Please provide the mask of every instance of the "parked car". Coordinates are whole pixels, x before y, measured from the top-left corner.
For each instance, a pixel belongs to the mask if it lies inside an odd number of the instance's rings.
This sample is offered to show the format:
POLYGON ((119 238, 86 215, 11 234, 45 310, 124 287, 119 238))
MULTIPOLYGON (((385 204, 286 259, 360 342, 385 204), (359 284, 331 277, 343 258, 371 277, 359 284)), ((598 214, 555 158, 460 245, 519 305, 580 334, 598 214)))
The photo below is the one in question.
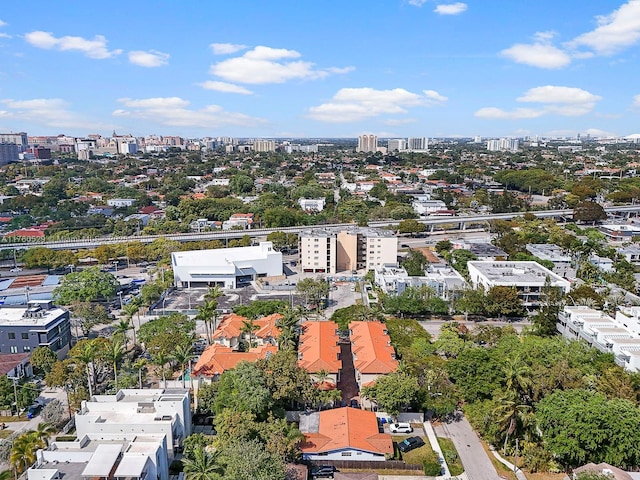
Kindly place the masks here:
POLYGON ((334 474, 337 470, 336 467, 328 465, 321 465, 323 466, 312 467, 311 474, 313 478, 333 478, 334 474))
POLYGON ((349 407, 350 406, 352 408, 360 408, 360 407, 357 400, 355 399, 351 399, 349 407))
POLYGON ((27 418, 30 419, 34 418, 40 411, 42 407, 38 404, 34 404, 29 407, 27 411, 27 418))
POLYGON ((409 433, 413 432, 413 429, 409 423, 394 423, 390 425, 390 432, 393 433, 409 433))
POLYGON ((21 267, 13 267, 15 268, 11 268, 10 271, 11 272, 13 273, 20 272, 23 270, 21 267))
POLYGON ((406 453, 412 450, 420 447, 425 445, 425 442, 420 437, 414 436, 415 437, 410 437, 398 443, 398 448, 402 453, 406 453))

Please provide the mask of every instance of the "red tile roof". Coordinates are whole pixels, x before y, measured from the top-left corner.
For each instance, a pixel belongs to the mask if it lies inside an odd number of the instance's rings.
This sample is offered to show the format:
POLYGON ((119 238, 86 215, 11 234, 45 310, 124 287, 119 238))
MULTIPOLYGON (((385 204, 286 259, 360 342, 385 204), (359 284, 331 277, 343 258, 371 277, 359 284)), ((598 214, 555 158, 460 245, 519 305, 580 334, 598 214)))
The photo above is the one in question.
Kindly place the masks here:
POLYGON ((335 322, 329 321, 307 321, 302 324, 302 333, 300 337, 298 352, 299 356, 298 365, 302 368, 311 373, 315 373, 324 370, 330 373, 337 373, 342 367, 342 362, 339 358, 340 350, 338 343, 339 338, 337 334, 338 326, 335 322))
POLYGON ((253 363, 262 358, 266 358, 267 352, 276 353, 278 349, 272 345, 265 345, 251 349, 247 352, 238 352, 233 350, 229 347, 217 344, 213 344, 206 348, 193 369, 192 374, 194 376, 212 377, 216 375, 221 375, 225 371, 235 368, 240 362, 245 361, 253 363))
POLYGON ((380 322, 370 322, 359 321, 348 324, 351 332, 352 351, 354 358, 354 366, 360 373, 371 374, 387 374, 395 371, 398 366, 398 362, 395 358, 395 352, 384 324, 380 322))
MULTIPOLYGON (((224 338, 234 338, 239 337, 242 333, 242 329, 244 322, 248 320, 247 318, 233 313, 228 315, 224 316, 213 335, 213 339, 224 338)), ((277 321, 282 318, 282 314, 273 314, 253 321, 254 325, 260 327, 253 333, 253 337, 265 339, 269 337, 277 339, 280 335, 280 330, 276 325, 277 321)))
POLYGON ((350 448, 378 454, 393 454, 392 440, 390 434, 379 433, 378 424, 375 413, 351 407, 344 407, 319 412, 319 424, 317 433, 306 433, 304 442, 300 447, 303 453, 321 453, 350 448))

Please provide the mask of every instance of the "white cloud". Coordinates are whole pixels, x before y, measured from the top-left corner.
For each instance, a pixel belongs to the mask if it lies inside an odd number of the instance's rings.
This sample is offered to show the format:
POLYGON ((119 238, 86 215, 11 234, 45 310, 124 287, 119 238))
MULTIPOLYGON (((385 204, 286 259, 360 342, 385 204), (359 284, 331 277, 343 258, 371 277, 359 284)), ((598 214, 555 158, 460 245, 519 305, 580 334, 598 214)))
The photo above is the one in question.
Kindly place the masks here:
POLYGON ((425 107, 444 102, 446 98, 432 90, 426 90, 423 95, 413 93, 401 88, 386 90, 377 90, 372 88, 364 87, 362 88, 344 88, 339 90, 329 102, 310 108, 308 116, 313 119, 321 121, 339 123, 356 121, 385 114, 402 114, 407 113, 409 107, 425 107))
POLYGON ((212 90, 221 92, 226 93, 232 93, 248 95, 253 94, 252 91, 244 87, 229 83, 217 81, 207 81, 197 84, 207 90, 212 90))
POLYGON ((389 126, 399 126, 417 122, 417 119, 413 118, 399 118, 397 119, 388 119, 383 121, 383 123, 389 126))
POLYGON ((594 103, 602 98, 587 91, 579 88, 571 87, 546 85, 529 89, 525 94, 516 100, 520 102, 543 103, 578 104, 594 103))
POLYGON ((266 123, 265 120, 239 113, 228 112, 218 105, 207 105, 199 109, 188 108, 191 102, 178 97, 155 97, 157 98, 137 99, 124 98, 117 100, 126 108, 113 110, 112 115, 119 117, 126 117, 142 119, 168 126, 177 127, 214 128, 230 125, 249 127, 266 123))
POLYGON ((143 51, 130 51, 128 54, 129 61, 133 64, 140 66, 149 68, 154 67, 158 67, 162 66, 167 65, 170 55, 165 53, 160 52, 153 50, 147 52, 143 51))
POLYGON ((448 97, 444 96, 440 94, 434 90, 423 90, 423 93, 427 99, 428 99, 434 103, 442 103, 448 101, 448 97))
POLYGON ((515 100, 522 103, 535 103, 542 104, 542 108, 519 108, 509 111, 494 107, 485 107, 475 112, 476 117, 492 119, 519 119, 536 118, 546 114, 565 116, 579 116, 584 115, 592 111, 601 97, 579 88, 549 85, 531 88, 515 100))
POLYGON ((0 21, 0 27, 4 27, 4 26, 8 25, 5 21, 1 20, 0 21))
POLYGON ((433 12, 443 15, 457 15, 465 12, 468 8, 467 4, 461 2, 457 2, 452 4, 441 4, 436 6, 433 12))
POLYGON ((586 130, 582 133, 584 133, 593 137, 617 137, 617 134, 607 131, 599 129, 593 128, 591 128, 586 130))
POLYGON ((474 116, 481 118, 492 119, 527 119, 541 117, 545 112, 541 110, 537 110, 526 108, 519 108, 512 111, 506 111, 496 107, 484 107, 475 112, 474 116))
POLYGON ((632 106, 635 107, 640 108, 640 93, 639 95, 635 95, 633 98, 633 102, 632 106))
POLYGON ((77 36, 66 36, 57 38, 49 32, 39 31, 35 31, 25 34, 25 40, 34 47, 45 49, 56 49, 62 51, 80 51, 90 58, 99 59, 106 59, 120 54, 123 51, 119 49, 109 51, 107 48, 107 41, 105 37, 97 34, 93 39, 87 39, 77 36))
POLYGON ((586 47, 602 55, 611 55, 625 48, 635 44, 640 40, 640 0, 630 0, 610 14, 596 17, 598 25, 594 30, 580 35, 567 44, 571 48, 586 47))
POLYGON ((12 38, 12 35, 5 33, 0 33, 0 38, 12 38))
POLYGON ((420 7, 428 0, 409 0, 409 4, 415 6, 420 7))
POLYGON ((339 70, 334 67, 327 69, 315 69, 313 63, 300 60, 301 54, 294 50, 280 49, 263 46, 258 46, 238 57, 227 59, 211 66, 210 73, 230 82, 250 84, 284 83, 290 80, 301 79, 313 79, 322 78, 334 73, 345 73, 351 70, 351 66, 339 70))
POLYGON ((40 99, 20 100, 8 99, 0 100, 0 104, 4 105, 7 110, 3 110, 0 114, 3 117, 7 117, 18 120, 22 120, 49 127, 64 129, 107 129, 112 127, 112 125, 97 123, 93 123, 84 118, 79 114, 69 109, 69 104, 65 100, 57 98, 44 98, 40 99))
POLYGON ((537 43, 532 44, 516 44, 509 48, 502 51, 501 54, 515 62, 537 67, 551 69, 561 68, 567 65, 571 62, 571 58, 568 54, 554 46, 549 44, 537 43))
POLYGON ((249 47, 245 45, 226 43, 213 43, 209 45, 215 55, 219 55, 232 54, 245 49, 249 47))

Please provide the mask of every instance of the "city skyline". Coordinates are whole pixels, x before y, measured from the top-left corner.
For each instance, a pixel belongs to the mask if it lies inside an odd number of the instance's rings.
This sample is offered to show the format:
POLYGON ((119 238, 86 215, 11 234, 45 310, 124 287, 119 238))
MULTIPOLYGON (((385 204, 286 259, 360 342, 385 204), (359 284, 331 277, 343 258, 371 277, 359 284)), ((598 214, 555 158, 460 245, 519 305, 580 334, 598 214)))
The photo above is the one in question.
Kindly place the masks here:
POLYGON ((171 0, 153 1, 153 6, 113 0, 108 9, 82 8, 72 1, 26 0, 5 5, 0 16, 0 55, 4 61, 0 77, 0 130, 42 135, 77 135, 118 133, 198 136, 354 138, 366 132, 380 137, 466 137, 612 135, 624 136, 639 133, 640 89, 627 79, 634 78, 640 40, 640 0, 587 2, 540 0, 532 10, 530 2, 396 0, 308 3, 302 9, 292 0, 264 3, 253 0, 179 4, 171 0))

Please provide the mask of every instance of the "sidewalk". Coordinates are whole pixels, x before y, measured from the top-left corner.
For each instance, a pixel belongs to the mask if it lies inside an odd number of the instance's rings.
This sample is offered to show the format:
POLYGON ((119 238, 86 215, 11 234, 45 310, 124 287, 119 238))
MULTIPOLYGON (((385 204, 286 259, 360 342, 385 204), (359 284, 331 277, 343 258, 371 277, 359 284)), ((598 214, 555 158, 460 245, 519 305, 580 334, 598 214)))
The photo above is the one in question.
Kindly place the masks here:
POLYGON ((503 458, 500 455, 495 449, 496 448, 491 447, 491 451, 494 457, 500 462, 516 474, 518 480, 527 480, 527 478, 520 468, 516 468, 514 465, 503 458))
POLYGON ((423 424, 426 435, 433 450, 437 455, 442 468, 441 474, 447 478, 451 477, 450 471, 446 462, 441 448, 437 440, 437 437, 434 429, 430 421, 428 420, 422 423, 423 424))

